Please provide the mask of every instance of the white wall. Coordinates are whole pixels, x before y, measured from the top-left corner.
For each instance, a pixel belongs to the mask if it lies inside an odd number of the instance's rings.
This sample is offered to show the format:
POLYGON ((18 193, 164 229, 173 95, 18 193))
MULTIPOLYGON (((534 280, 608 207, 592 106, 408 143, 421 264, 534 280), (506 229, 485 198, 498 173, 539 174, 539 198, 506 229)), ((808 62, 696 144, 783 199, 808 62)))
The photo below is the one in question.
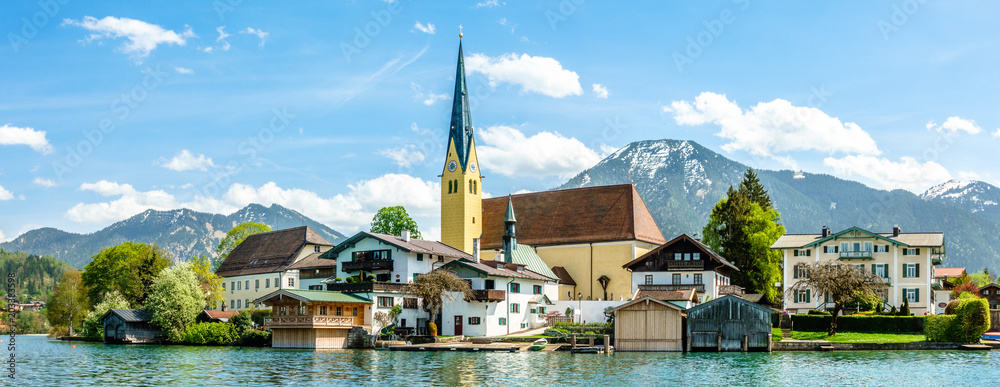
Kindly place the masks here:
MULTIPOLYGON (((562 301, 554 301, 555 305, 550 307, 550 309, 561 313, 565 313, 567 307, 571 307, 575 310, 582 310, 582 322, 603 322, 608 321, 603 311, 609 307, 616 307, 624 304, 628 301, 576 301, 564 300, 562 301)), ((575 321, 581 322, 578 317, 575 321)))
POLYGON ((393 269, 390 273, 391 282, 400 283, 411 283, 415 274, 424 274, 442 266, 446 263, 456 259, 449 257, 444 257, 442 263, 438 261, 438 255, 422 254, 422 260, 418 260, 418 254, 413 252, 407 252, 390 244, 384 243, 375 238, 367 237, 357 242, 354 247, 346 249, 340 252, 337 257, 338 267, 335 277, 345 278, 358 273, 346 273, 341 270, 343 262, 350 262, 353 258, 353 252, 360 251, 383 250, 392 250, 391 257, 393 261, 393 269))

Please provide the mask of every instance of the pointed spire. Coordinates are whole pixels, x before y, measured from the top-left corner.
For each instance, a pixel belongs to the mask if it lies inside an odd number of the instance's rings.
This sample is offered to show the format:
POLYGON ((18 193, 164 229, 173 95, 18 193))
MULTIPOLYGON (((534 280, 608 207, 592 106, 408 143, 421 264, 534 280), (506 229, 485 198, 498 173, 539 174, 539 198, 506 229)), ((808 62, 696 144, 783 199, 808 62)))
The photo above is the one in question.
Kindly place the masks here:
POLYGON ((508 197, 508 205, 506 215, 504 222, 516 222, 514 211, 512 204, 512 198, 510 194, 508 197))
POLYGON ((508 206, 506 216, 504 220, 504 229, 503 242, 504 258, 505 262, 513 262, 513 253, 517 248, 515 225, 516 221, 512 204, 512 198, 509 194, 508 199, 508 206))
POLYGON ((463 171, 467 169, 473 134, 473 130, 467 92, 464 63, 464 58, 460 34, 460 41, 456 75, 455 89, 453 99, 453 103, 449 134, 449 140, 454 142, 463 171))

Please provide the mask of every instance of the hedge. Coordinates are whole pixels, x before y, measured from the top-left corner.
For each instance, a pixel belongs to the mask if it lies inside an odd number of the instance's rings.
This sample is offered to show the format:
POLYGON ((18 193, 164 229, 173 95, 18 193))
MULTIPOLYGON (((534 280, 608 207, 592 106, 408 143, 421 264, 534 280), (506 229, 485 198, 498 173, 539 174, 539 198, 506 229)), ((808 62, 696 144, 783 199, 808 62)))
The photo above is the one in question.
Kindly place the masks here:
MULTIPOLYGON (((840 316, 837 321, 837 332, 923 332, 926 316, 840 316)), ((832 316, 810 315, 792 315, 793 329, 797 331, 811 331, 820 332, 829 330, 832 316)))
POLYGON ((961 335, 958 328, 956 315, 937 315, 928 317, 925 324, 925 336, 928 341, 943 342, 958 342, 962 341, 961 335))
POLYGON ((982 335, 989 330, 990 324, 989 302, 985 299, 975 298, 962 300, 956 310, 956 318, 957 326, 963 342, 970 343, 977 343, 982 335))
POLYGON ((259 347, 267 347, 271 346, 272 340, 272 333, 268 331, 256 330, 250 330, 245 332, 240 341, 240 346, 259 347))
POLYGON ((228 345, 237 341, 239 337, 234 326, 228 323, 219 322, 215 323, 198 323, 189 325, 185 330, 182 341, 187 344, 204 345, 204 344, 213 345, 228 345))

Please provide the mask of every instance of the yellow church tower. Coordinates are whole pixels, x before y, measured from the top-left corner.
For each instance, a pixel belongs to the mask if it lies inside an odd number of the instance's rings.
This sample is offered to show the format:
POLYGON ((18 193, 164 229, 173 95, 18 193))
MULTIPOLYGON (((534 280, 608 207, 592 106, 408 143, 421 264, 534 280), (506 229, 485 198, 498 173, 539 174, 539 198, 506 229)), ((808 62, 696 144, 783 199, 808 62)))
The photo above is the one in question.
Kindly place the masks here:
POLYGON ((456 80, 447 149, 447 155, 441 177, 441 242, 471 254, 473 253, 473 239, 482 237, 482 211, 481 176, 476 153, 466 85, 463 53, 460 33, 460 41, 456 76, 456 80))

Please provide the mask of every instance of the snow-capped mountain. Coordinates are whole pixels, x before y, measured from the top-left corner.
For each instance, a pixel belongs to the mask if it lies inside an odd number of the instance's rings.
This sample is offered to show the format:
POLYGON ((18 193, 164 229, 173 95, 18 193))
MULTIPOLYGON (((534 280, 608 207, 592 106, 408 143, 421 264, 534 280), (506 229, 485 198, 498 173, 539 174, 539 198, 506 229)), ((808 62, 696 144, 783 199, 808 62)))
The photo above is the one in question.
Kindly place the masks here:
MULTIPOLYGON (((903 190, 888 191, 871 188, 860 183, 827 175, 788 171, 757 170, 757 175, 769 193, 788 233, 819 233, 823 225, 838 230, 856 226, 879 232, 888 232, 896 224, 905 231, 941 231, 947 234, 949 258, 945 259, 945 266, 963 266, 976 271, 988 265, 992 270, 1000 267, 1000 237, 994 231, 998 225, 984 216, 984 211, 976 212, 946 201, 951 190, 942 190, 941 197, 927 200, 903 190)), ((682 233, 701 233, 714 205, 725 196, 729 186, 738 184, 748 166, 729 159, 692 141, 657 140, 631 143, 610 155, 593 167, 580 173, 559 188, 568 188, 629 183, 634 183, 665 237, 670 239, 682 233)), ((996 188, 980 191, 969 185, 966 203, 977 203, 988 210, 997 206, 987 204, 991 201, 1000 202, 994 195, 996 188)))
POLYGON ((931 188, 921 195, 921 199, 938 202, 961 208, 972 213, 988 219, 1000 224, 1000 188, 981 181, 952 180, 931 188))
POLYGON ((52 228, 41 228, 27 232, 11 241, 0 244, 0 249, 11 251, 22 251, 39 255, 52 255, 77 268, 81 268, 89 262, 92 256, 104 248, 128 241, 155 243, 172 254, 175 260, 185 260, 194 256, 205 255, 212 256, 218 243, 232 227, 244 222, 257 222, 267 224, 275 230, 307 225, 332 243, 337 243, 344 235, 295 211, 276 204, 267 207, 257 204, 251 204, 230 215, 212 214, 183 209, 164 211, 148 210, 90 234, 75 234, 52 228))

